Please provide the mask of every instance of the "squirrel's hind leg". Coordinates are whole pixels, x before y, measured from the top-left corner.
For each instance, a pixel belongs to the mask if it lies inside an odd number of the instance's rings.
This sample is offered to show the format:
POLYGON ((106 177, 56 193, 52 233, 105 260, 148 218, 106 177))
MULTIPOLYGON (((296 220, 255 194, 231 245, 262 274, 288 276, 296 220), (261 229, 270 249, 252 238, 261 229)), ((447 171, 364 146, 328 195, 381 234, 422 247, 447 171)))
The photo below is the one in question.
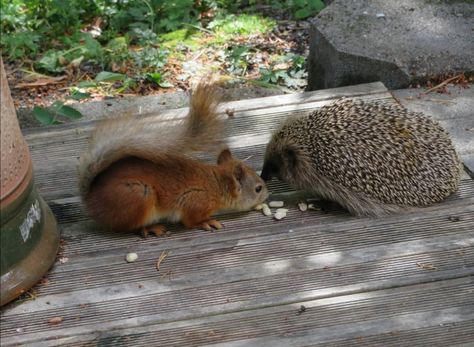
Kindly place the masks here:
POLYGON ((216 229, 218 230, 223 228, 223 225, 218 221, 214 219, 209 219, 209 215, 205 217, 203 216, 199 219, 199 215, 187 215, 183 217, 182 223, 188 228, 198 228, 203 229, 207 231, 211 231, 212 229, 216 229))
POLYGON ((140 229, 140 233, 143 238, 147 238, 150 233, 153 234, 158 237, 163 235, 166 233, 166 229, 164 225, 158 224, 153 224, 155 225, 144 226, 144 227, 140 229))
MULTIPOLYGON (((159 217, 156 210, 156 195, 150 184, 144 180, 123 178, 109 175, 96 183, 89 194, 87 201, 88 208, 90 216, 108 229, 119 231, 140 231, 147 226, 152 226, 158 221, 159 217)), ((147 235, 153 229, 150 227, 142 235, 147 235)), ((158 234, 160 230, 155 228, 158 234)))
POLYGON ((208 231, 211 231, 212 229, 213 228, 218 230, 223 228, 223 225, 218 221, 213 219, 209 219, 209 220, 203 222, 196 226, 198 227, 208 231))

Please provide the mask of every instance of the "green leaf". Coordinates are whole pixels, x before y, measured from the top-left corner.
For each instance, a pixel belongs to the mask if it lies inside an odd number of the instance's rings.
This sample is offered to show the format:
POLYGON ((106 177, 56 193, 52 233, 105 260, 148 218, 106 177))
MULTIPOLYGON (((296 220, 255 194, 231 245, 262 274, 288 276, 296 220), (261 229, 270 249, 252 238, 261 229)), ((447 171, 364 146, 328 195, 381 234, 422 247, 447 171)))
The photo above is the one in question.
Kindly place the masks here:
POLYGON ((117 88, 116 92, 120 93, 136 86, 136 82, 135 79, 131 78, 126 78, 126 79, 120 88, 117 88))
POLYGON ((121 36, 123 37, 117 37, 109 41, 107 45, 107 48, 111 50, 112 52, 117 53, 122 53, 127 51, 128 47, 127 41, 126 37, 121 36))
POLYGON ((79 119, 83 117, 83 116, 80 112, 69 106, 63 105, 58 111, 59 114, 68 118, 73 119, 79 119))
POLYGON ((35 106, 33 110, 34 115, 37 120, 43 125, 50 125, 54 123, 55 119, 54 115, 47 110, 47 109, 37 106, 35 106))
POLYGON ((75 91, 67 98, 75 100, 81 100, 89 98, 92 95, 89 93, 85 93, 77 91, 75 91))
POLYGON ((96 76, 95 81, 98 82, 109 82, 122 81, 127 77, 123 74, 115 73, 111 72, 103 71, 96 76))
POLYGON ((148 73, 147 75, 148 79, 149 79, 157 84, 161 83, 162 77, 161 73, 155 72, 157 73, 148 73))
POLYGON ((293 0, 294 5, 297 7, 303 7, 307 4, 307 0, 293 0))
POLYGON ((84 58, 84 56, 81 56, 77 58, 72 60, 70 63, 70 65, 77 68, 78 67, 79 67, 84 58))
POLYGON ((300 9, 294 13, 294 16, 298 19, 303 19, 308 17, 312 15, 314 13, 307 7, 300 9))
POLYGON ((124 80, 123 87, 124 85, 125 89, 127 89, 135 87, 137 83, 135 79, 131 78, 126 78, 125 82, 124 80))
POLYGON ((309 0, 308 3, 309 7, 314 10, 319 12, 325 8, 325 5, 323 1, 321 0, 309 0))
POLYGON ((60 101, 55 101, 49 108, 50 111, 54 112, 58 112, 61 107, 63 107, 64 103, 60 101))
POLYGON ((92 88, 97 87, 97 83, 92 81, 81 81, 83 82, 79 82, 77 86, 80 88, 92 88))
POLYGON ((46 52, 43 56, 37 63, 38 66, 43 69, 47 71, 55 73, 60 72, 64 70, 64 68, 60 63, 58 58, 63 57, 63 53, 60 51, 58 51, 51 50, 46 52))
POLYGON ((100 57, 103 53, 102 45, 89 34, 87 33, 82 33, 83 35, 84 40, 85 38, 84 50, 83 50, 86 54, 88 58, 96 58, 100 57))

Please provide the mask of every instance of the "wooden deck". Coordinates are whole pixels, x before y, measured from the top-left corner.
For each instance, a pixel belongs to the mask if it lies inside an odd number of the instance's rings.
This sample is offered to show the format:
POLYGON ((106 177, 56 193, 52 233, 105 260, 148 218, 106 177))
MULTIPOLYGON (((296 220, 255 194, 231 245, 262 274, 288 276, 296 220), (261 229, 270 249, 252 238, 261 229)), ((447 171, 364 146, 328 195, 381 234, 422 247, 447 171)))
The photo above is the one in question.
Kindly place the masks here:
MULTIPOLYGON (((14 302, 1 310, 1 345, 66 346, 272 346, 468 346, 474 346, 474 180, 464 174, 459 192, 443 203, 409 213, 378 219, 354 218, 342 211, 299 211, 295 204, 303 197, 275 181, 269 186, 276 198, 286 200, 290 210, 286 219, 278 222, 257 212, 222 215, 225 230, 217 232, 184 230, 179 226, 170 226, 171 235, 163 238, 150 237, 145 240, 133 235, 120 235, 102 232, 84 215, 78 195, 75 168, 77 159, 87 142, 93 122, 32 130, 26 133, 35 165, 37 186, 60 222, 63 245, 59 258, 44 283, 33 288, 37 299, 14 302), (138 261, 127 264, 124 259, 128 252, 138 252, 138 261), (62 317, 62 323, 53 326, 47 322, 54 317, 62 317), (157 271, 156 263, 163 251, 167 254, 157 271)), ((306 112, 341 96, 394 100, 380 82, 363 85, 300 94, 233 102, 227 106, 235 109, 235 117, 226 119, 230 146, 239 158, 251 157, 248 161, 255 169, 260 169, 263 151, 270 132, 291 112, 306 112)), ((159 117, 185 115, 186 109, 168 112, 159 117)))

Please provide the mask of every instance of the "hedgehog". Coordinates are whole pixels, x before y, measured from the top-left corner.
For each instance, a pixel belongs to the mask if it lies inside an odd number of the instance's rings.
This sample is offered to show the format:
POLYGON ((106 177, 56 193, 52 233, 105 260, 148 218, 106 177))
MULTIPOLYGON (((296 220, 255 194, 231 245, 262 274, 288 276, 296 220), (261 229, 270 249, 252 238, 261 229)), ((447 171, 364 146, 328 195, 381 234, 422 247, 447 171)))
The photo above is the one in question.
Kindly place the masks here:
POLYGON ((317 109, 306 115, 289 117, 274 133, 266 148, 261 178, 268 180, 275 176, 295 188, 310 191, 325 200, 335 202, 356 216, 380 216, 398 212, 411 207, 420 207, 441 201, 457 190, 460 181, 461 165, 459 157, 447 132, 436 122, 420 113, 410 112, 403 106, 382 101, 366 101, 343 98, 317 109))

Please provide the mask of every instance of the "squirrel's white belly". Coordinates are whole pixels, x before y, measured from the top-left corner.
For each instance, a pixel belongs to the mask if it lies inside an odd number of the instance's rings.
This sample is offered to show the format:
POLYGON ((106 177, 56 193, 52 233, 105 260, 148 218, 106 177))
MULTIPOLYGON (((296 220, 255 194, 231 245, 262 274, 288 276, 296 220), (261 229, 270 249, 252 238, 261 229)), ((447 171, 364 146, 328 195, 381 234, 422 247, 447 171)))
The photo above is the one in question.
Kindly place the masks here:
POLYGON ((163 211, 159 211, 155 209, 152 209, 145 218, 144 225, 152 225, 160 222, 167 221, 174 223, 181 221, 181 215, 180 211, 171 211, 167 213, 163 211))

